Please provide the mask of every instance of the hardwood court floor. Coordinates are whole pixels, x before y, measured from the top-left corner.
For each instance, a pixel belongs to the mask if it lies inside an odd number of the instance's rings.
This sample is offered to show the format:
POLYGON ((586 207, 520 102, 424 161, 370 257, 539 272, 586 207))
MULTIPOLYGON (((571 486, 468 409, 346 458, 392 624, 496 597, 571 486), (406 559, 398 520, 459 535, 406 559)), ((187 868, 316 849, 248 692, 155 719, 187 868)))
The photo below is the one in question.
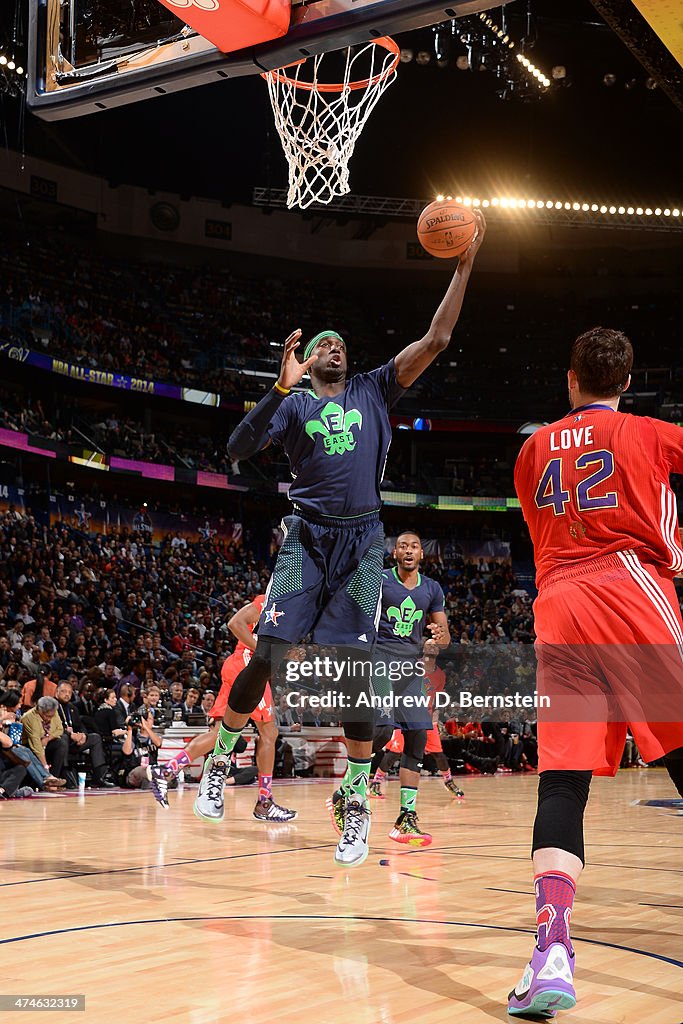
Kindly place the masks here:
MULTIPOLYGON (((398 786, 392 782, 387 801, 373 803, 372 849, 366 864, 352 872, 339 871, 331 861, 335 842, 324 807, 330 784, 317 782, 278 786, 280 801, 299 809, 299 818, 289 826, 268 826, 251 819, 255 789, 226 792, 227 821, 217 827, 197 821, 191 811, 195 787, 171 795, 171 811, 159 809, 149 793, 38 799, 2 804, 1 993, 86 993, 86 1013, 65 1013, 56 1019, 95 1022, 211 1024, 240 1020, 254 1024, 313 1021, 322 1024, 419 1024, 506 1021, 505 1000, 532 950, 533 910, 528 852, 537 778, 530 776, 463 779, 468 798, 461 805, 452 800, 438 780, 424 779, 419 808, 423 825, 433 829, 434 846, 410 852, 385 838, 397 810, 398 786)), ((632 800, 673 797, 666 773, 652 770, 621 772, 616 780, 595 780, 588 818, 589 866, 582 881, 574 917, 579 1005, 558 1019, 579 1024, 678 1024, 683 1016, 683 819, 668 809, 632 805, 632 800)), ((35 1012, 2 1020, 45 1020, 35 1012)))

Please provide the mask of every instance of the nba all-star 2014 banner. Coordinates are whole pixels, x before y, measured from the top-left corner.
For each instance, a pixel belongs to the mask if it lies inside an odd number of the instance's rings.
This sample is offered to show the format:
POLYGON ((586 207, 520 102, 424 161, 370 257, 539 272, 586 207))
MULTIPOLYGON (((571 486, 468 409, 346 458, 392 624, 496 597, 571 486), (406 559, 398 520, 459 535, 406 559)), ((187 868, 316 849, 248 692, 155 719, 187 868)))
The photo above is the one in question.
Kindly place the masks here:
POLYGON ((220 395, 213 393, 164 382, 153 381, 82 365, 9 343, 1 343, 0 353, 21 363, 87 383, 96 384, 144 394, 176 399, 202 405, 217 407, 220 405, 220 395))
POLYGON ((219 517, 194 517, 153 511, 146 508, 134 509, 100 500, 85 499, 72 495, 50 495, 50 524, 63 523, 84 533, 106 535, 121 528, 125 528, 139 537, 142 542, 158 546, 170 538, 176 538, 181 542, 211 541, 221 544, 233 543, 241 546, 242 534, 242 524, 219 517))

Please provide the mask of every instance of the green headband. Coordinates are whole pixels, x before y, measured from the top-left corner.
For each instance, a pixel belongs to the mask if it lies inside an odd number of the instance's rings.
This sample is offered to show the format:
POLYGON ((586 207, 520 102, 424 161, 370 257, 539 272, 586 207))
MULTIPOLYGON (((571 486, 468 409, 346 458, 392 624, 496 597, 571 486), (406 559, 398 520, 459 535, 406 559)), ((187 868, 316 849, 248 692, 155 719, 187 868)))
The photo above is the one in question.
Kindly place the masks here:
POLYGON ((342 342, 345 340, 336 332, 331 330, 326 330, 319 333, 310 340, 306 346, 304 352, 304 361, 308 359, 319 342, 326 337, 333 337, 342 342))

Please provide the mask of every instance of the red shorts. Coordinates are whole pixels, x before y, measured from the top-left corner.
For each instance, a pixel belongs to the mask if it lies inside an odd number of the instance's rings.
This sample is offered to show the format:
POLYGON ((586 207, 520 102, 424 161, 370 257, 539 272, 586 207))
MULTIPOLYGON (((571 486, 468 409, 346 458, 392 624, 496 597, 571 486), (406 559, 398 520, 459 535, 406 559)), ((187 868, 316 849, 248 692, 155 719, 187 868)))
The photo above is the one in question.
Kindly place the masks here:
MULTIPOLYGON (((221 670, 222 684, 214 704, 209 713, 209 717, 213 719, 222 719, 227 708, 229 693, 238 674, 250 661, 252 652, 246 647, 243 652, 234 652, 224 663, 221 670)), ((270 683, 267 682, 263 698, 257 707, 249 716, 253 721, 267 723, 273 721, 274 717, 272 694, 270 683)))
POLYGON ((683 623, 673 582, 653 565, 643 565, 633 551, 624 551, 554 574, 542 588, 534 605, 538 663, 537 687, 539 696, 548 695, 552 706, 538 710, 539 770, 591 770, 597 775, 615 775, 620 763, 627 731, 631 732, 644 760, 650 762, 683 745, 683 623))
MULTIPOLYGON (((442 753, 443 751, 440 734, 437 727, 427 731, 427 738, 425 750, 425 754, 442 753)), ((403 733, 400 729, 396 729, 393 733, 390 741, 384 749, 393 753, 402 754, 404 746, 404 740, 403 733)))

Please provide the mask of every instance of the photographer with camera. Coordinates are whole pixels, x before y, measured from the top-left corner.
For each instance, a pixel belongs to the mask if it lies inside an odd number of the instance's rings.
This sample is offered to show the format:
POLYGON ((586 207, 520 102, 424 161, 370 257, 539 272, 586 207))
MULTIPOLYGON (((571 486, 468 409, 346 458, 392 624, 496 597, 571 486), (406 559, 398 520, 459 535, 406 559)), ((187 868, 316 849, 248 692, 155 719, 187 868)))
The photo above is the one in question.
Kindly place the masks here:
POLYGON ((125 734, 118 758, 114 763, 114 772, 119 784, 122 788, 140 788, 146 778, 146 768, 149 763, 156 763, 157 755, 162 741, 158 734, 154 731, 152 717, 146 708, 132 710, 126 719, 124 725, 125 734))

